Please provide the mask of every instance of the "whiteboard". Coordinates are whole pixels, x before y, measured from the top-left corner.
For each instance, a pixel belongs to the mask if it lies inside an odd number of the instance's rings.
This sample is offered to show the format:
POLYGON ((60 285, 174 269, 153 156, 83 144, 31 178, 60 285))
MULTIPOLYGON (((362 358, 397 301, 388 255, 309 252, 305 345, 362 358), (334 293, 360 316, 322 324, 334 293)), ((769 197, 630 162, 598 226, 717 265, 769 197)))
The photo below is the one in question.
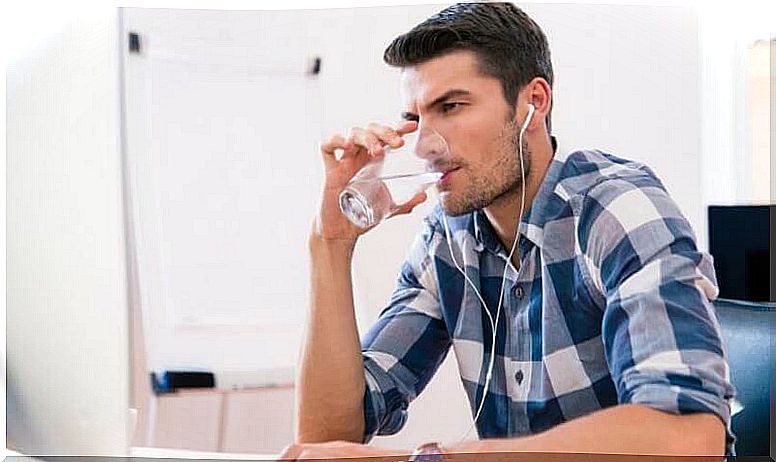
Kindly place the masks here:
POLYGON ((125 144, 138 291, 148 369, 161 371, 166 369, 251 370, 293 366, 308 303, 307 235, 322 181, 317 152, 320 112, 318 78, 310 72, 315 56, 315 38, 289 26, 284 12, 208 12, 128 9, 124 11, 124 36, 135 32, 140 38, 140 52, 125 51, 125 144))

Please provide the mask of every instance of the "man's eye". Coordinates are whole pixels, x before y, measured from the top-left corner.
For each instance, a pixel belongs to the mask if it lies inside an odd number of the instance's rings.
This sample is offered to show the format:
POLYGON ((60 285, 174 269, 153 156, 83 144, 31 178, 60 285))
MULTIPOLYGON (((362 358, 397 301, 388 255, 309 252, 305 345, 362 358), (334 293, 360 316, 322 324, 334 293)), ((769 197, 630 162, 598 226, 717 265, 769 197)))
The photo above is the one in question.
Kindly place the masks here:
POLYGON ((456 102, 449 102, 442 104, 442 111, 445 113, 449 112, 463 105, 462 103, 456 102))

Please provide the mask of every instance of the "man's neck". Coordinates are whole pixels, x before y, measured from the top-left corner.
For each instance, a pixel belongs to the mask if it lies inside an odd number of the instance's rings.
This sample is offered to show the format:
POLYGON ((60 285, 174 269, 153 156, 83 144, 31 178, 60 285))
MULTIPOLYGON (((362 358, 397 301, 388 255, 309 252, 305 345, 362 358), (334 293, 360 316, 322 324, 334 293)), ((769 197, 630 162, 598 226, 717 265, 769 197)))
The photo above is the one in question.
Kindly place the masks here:
MULTIPOLYGON (((500 241, 509 252, 514 244, 518 227, 521 208, 522 186, 512 192, 505 194, 483 209, 500 241)), ((525 203, 523 207, 523 216, 528 212, 543 181, 554 153, 549 137, 537 147, 532 148, 531 171, 526 179, 525 192, 525 203)), ((520 257, 517 248, 512 257, 512 262, 515 268, 519 268, 520 257)))

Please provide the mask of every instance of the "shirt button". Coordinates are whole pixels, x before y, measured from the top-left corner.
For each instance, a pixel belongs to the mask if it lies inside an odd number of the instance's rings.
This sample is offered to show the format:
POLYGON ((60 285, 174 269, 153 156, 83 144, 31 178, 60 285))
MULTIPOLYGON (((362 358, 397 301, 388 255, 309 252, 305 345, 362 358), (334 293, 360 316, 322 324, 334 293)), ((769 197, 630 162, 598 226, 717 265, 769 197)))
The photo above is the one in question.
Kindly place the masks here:
POLYGON ((524 295, 524 291, 522 287, 523 286, 517 286, 514 290, 514 294, 517 299, 520 300, 522 299, 524 295))
POLYGON ((522 382, 524 377, 521 369, 519 369, 515 374, 515 380, 516 380, 518 385, 521 385, 522 382))

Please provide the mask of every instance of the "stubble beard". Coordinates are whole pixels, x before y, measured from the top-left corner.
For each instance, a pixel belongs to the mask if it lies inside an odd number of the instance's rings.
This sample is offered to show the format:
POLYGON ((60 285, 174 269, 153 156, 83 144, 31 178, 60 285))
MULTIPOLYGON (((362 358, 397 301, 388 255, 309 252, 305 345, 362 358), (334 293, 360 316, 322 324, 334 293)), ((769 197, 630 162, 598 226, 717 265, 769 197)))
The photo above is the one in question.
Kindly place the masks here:
MULTIPOLYGON (((499 137, 497 152, 498 158, 495 165, 487 170, 474 173, 466 167, 455 173, 464 173, 465 189, 456 197, 449 194, 440 201, 446 214, 450 216, 460 216, 486 207, 498 201, 507 199, 521 191, 523 184, 518 147, 519 139, 519 129, 514 118, 506 123, 499 137)), ((527 182, 530 173, 531 161, 531 154, 524 139, 523 144, 523 159, 524 177, 527 182)))

